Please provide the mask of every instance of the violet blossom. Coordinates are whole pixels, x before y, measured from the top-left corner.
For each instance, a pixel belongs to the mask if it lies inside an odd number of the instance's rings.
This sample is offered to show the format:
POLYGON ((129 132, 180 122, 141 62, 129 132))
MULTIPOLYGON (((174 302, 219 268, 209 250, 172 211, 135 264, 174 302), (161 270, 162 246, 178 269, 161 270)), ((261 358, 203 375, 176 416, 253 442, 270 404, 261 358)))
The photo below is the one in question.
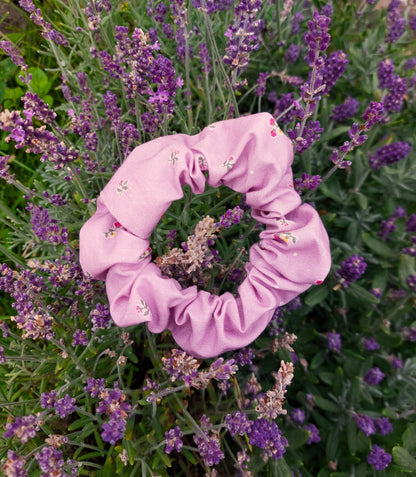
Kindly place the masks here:
POLYGON ((330 117, 333 121, 337 122, 341 122, 351 118, 356 114, 359 105, 359 101, 354 98, 349 97, 342 103, 334 107, 330 117))
POLYGON ((407 156, 410 152, 412 148, 408 142, 404 141, 400 141, 383 146, 377 150, 370 156, 369 161, 369 165, 374 169, 378 169, 381 167, 393 164, 401 160, 407 156))
POLYGON ((8 450, 7 459, 5 463, 2 468, 3 471, 6 477, 29 477, 24 467, 26 463, 26 459, 24 457, 17 454, 12 450, 8 450))
POLYGON ((319 434, 319 429, 312 423, 308 425, 304 425, 302 428, 310 433, 307 441, 306 444, 310 445, 313 443, 317 443, 321 441, 321 438, 319 434))
POLYGON ((0 43, 0 47, 6 55, 8 55, 15 64, 20 67, 22 71, 26 71, 28 67, 28 66, 18 50, 10 41, 6 40, 1 40, 0 43))
POLYGON ((179 426, 175 426, 174 428, 169 430, 170 431, 165 432, 166 443, 165 452, 169 455, 174 449, 178 452, 180 452, 183 446, 183 443, 181 439, 183 436, 183 434, 179 426))
POLYGON ((361 432, 363 432, 367 437, 376 433, 376 429, 374 421, 371 417, 365 414, 355 414, 353 417, 357 425, 361 432))
POLYGON ((280 459, 286 451, 286 447, 288 443, 287 439, 282 434, 275 421, 269 421, 265 419, 258 419, 254 422, 249 434, 249 443, 263 449, 266 457, 270 457, 276 460, 280 459))
POLYGON ((231 77, 231 81, 232 87, 236 90, 240 89, 245 85, 247 81, 238 81, 237 78, 248 66, 251 51, 259 49, 259 36, 263 27, 263 21, 255 19, 260 10, 262 2, 261 0, 239 0, 234 9, 234 19, 233 24, 229 26, 225 34, 228 39, 225 49, 226 53, 223 58, 224 63, 230 67, 232 72, 231 77))
POLYGON ((377 385, 384 379, 385 375, 378 367, 374 367, 369 370, 366 374, 364 378, 367 384, 371 385, 372 386, 377 385))
POLYGON ((357 255, 352 255, 345 260, 341 262, 341 265, 336 274, 336 276, 339 280, 339 283, 345 288, 360 278, 364 273, 366 269, 367 265, 363 258, 357 255))
POLYGON ((367 457, 367 462, 374 467, 375 470, 383 470, 388 467, 388 466, 392 460, 392 455, 387 452, 374 443, 372 449, 367 457))
POLYGON ((14 421, 6 424, 6 430, 3 435, 3 438, 9 438, 13 436, 20 440, 23 445, 36 435, 36 429, 37 425, 36 418, 32 415, 28 415, 30 416, 16 417, 14 421))
POLYGON ((339 354, 341 349, 341 335, 338 333, 332 332, 328 332, 327 335, 328 349, 333 352, 337 354, 339 354))

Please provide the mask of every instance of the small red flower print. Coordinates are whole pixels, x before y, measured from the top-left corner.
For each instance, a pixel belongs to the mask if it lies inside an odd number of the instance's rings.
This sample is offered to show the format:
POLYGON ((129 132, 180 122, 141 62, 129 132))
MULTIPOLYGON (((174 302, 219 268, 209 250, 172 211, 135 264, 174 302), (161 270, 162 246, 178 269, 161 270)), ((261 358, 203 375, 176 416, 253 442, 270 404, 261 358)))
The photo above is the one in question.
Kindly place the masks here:
POLYGON ((229 159, 225 160, 222 166, 226 168, 227 172, 231 170, 235 163, 235 159, 232 155, 229 159))
POLYGON ((142 298, 139 300, 139 304, 136 307, 136 311, 140 314, 144 316, 148 316, 150 314, 150 310, 148 306, 142 298))
POLYGON ((115 222, 111 228, 105 232, 104 231, 104 236, 106 239, 115 237, 116 234, 118 229, 122 228, 122 226, 119 222, 115 222))
POLYGON ((284 244, 288 245, 291 240, 292 243, 296 243, 297 239, 297 237, 290 232, 284 232, 282 233, 277 233, 273 234, 273 239, 274 239, 284 244))
POLYGON ((270 124, 272 127, 272 131, 271 129, 270 133, 272 137, 276 137, 278 135, 283 135, 283 133, 279 127, 273 117, 270 120, 270 124))
POLYGON ((117 193, 121 195, 126 191, 128 190, 128 185, 127 187, 128 181, 123 179, 121 180, 120 180, 117 186, 117 193))
POLYGON ((318 285, 322 284, 323 282, 323 280, 317 280, 316 283, 318 285))
POLYGON ((151 254, 152 250, 149 246, 144 252, 140 255, 138 260, 140 261, 146 258, 147 257, 151 254))

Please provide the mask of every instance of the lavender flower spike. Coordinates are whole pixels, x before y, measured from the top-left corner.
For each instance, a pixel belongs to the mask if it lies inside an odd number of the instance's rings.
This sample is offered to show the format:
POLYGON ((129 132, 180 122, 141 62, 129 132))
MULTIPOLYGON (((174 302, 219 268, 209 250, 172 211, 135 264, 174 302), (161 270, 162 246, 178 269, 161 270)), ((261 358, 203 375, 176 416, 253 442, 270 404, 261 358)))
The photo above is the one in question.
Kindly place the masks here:
POLYGON ((392 459, 392 455, 387 452, 383 449, 378 446, 379 445, 374 444, 372 449, 367 457, 367 462, 374 467, 375 470, 383 470, 388 467, 392 459))
POLYGON ((362 257, 357 255, 353 255, 341 262, 341 266, 336 274, 339 279, 339 283, 345 288, 352 283, 359 279, 364 273, 366 269, 367 265, 362 257))

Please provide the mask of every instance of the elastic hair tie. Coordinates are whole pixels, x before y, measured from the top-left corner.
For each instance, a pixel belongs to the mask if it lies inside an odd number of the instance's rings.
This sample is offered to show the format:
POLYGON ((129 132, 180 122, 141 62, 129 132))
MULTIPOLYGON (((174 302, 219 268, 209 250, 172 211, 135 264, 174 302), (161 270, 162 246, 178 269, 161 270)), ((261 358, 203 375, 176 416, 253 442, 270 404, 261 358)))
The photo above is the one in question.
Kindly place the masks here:
POLYGON ((215 357, 227 351, 241 348, 249 344, 261 334, 271 319, 276 308, 285 304, 314 284, 321 284, 329 271, 331 260, 328 237, 317 211, 309 204, 303 204, 293 185, 291 166, 293 159, 293 145, 278 127, 273 117, 266 112, 214 123, 195 136, 177 134, 158 138, 139 146, 132 152, 102 191, 97 201, 97 211, 83 226, 80 233, 80 258, 83 271, 96 279, 105 280, 111 315, 115 323, 122 327, 146 323, 150 332, 159 333, 168 329, 179 346, 189 354, 202 358, 215 357), (182 185, 188 184, 195 195, 203 193, 206 181, 212 187, 223 185, 245 195, 253 218, 267 227, 260 234, 260 240, 250 248, 245 280, 239 285, 237 298, 229 292, 216 296, 192 286, 184 290, 175 279, 165 277, 151 259, 149 241, 151 233, 172 202, 183 197, 182 185))

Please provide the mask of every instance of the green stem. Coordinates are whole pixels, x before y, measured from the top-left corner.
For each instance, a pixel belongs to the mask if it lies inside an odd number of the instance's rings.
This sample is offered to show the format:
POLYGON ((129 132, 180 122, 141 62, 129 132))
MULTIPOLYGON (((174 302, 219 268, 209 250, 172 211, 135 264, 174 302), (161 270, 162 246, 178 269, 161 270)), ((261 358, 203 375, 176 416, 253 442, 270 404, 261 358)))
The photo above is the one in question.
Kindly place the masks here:
MULTIPOLYGON (((228 90, 230 98, 234 108, 234 115, 236 118, 240 116, 238 106, 234 92, 229 77, 226 72, 224 66, 223 62, 216 44, 211 22, 208 13, 204 13, 206 21, 208 35, 210 40, 211 45, 215 54, 216 59, 221 72, 224 78, 225 83, 228 90)), ((201 0, 202 5, 206 10, 206 4, 205 0, 201 0)))

